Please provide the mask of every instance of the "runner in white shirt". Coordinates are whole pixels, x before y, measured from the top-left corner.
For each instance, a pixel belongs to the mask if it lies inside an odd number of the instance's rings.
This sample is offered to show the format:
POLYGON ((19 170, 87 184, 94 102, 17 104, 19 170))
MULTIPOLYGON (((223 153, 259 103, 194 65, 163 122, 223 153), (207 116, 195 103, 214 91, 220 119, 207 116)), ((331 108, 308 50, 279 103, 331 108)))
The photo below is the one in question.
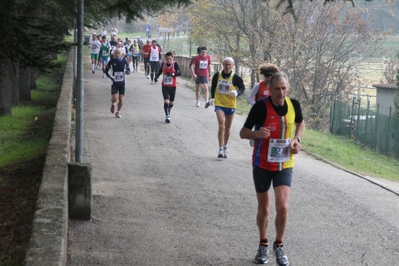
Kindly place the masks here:
POLYGON ((95 69, 98 63, 99 51, 100 51, 101 43, 97 38, 97 35, 94 33, 92 36, 92 38, 89 43, 89 46, 91 54, 92 73, 95 73, 95 69))
POLYGON ((158 73, 162 56, 162 52, 161 48, 157 45, 157 41, 155 40, 152 41, 152 46, 150 50, 149 59, 150 65, 150 69, 151 85, 154 84, 154 79, 155 73, 158 73))

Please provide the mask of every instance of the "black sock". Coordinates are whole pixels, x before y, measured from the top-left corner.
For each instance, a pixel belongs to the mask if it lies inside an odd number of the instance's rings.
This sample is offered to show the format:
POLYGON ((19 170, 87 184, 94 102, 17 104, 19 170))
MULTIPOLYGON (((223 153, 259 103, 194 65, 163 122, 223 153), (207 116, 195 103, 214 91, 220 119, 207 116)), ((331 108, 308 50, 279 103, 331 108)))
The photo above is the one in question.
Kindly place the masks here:
POLYGON ((268 239, 261 239, 260 242, 260 244, 264 246, 268 246, 268 239))
POLYGON ((151 80, 152 82, 154 78, 154 74, 150 74, 151 80))
POLYGON ((171 110, 174 105, 174 104, 169 103, 169 107, 168 110, 169 116, 171 111, 171 110))
POLYGON ((170 109, 169 105, 170 107, 169 103, 164 103, 164 110, 166 115, 169 115, 170 113, 170 109))

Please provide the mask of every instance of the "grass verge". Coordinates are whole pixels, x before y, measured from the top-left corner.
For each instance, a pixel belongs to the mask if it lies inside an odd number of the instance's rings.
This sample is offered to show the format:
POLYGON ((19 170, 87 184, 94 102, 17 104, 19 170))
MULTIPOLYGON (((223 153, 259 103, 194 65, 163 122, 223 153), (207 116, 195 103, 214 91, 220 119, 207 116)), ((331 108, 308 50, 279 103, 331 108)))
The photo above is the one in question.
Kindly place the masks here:
POLYGON ((62 54, 58 60, 63 66, 49 73, 42 73, 36 83, 37 89, 31 91, 32 102, 25 102, 21 105, 12 109, 12 116, 0 117, 0 155, 0 201, 0 266, 22 265, 30 239, 32 223, 36 206, 37 197, 42 175, 48 144, 51 137, 56 105, 58 101, 64 71, 67 60, 67 54, 62 54))
POLYGON ((399 181, 399 175, 397 174, 399 170, 399 160, 385 156, 368 148, 364 148, 357 144, 352 140, 345 137, 322 133, 314 130, 307 129, 304 134, 302 144, 305 150, 315 155, 351 171, 362 175, 382 178, 395 181, 399 181))

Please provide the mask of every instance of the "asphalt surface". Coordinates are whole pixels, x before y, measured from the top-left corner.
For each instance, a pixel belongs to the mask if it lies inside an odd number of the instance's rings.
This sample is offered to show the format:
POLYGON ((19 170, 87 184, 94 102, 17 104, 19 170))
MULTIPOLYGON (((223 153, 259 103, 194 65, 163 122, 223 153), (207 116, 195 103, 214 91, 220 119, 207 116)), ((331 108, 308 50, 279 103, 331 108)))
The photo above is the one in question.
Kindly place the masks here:
MULTIPOLYGON (((128 76, 125 100, 120 120, 110 113, 110 80, 102 77, 100 72, 92 74, 90 70, 85 70, 84 142, 83 161, 92 164, 92 185, 93 201, 91 221, 70 221, 68 239, 68 265, 163 265, 167 266, 188 265, 252 265, 258 244, 258 233, 255 221, 256 211, 256 198, 251 173, 251 149, 247 140, 239 139, 239 132, 245 120, 243 116, 235 115, 229 144, 229 159, 217 159, 217 122, 213 108, 195 107, 195 93, 185 86, 183 80, 179 81, 175 103, 171 114, 172 124, 165 124, 161 84, 151 85, 142 72, 128 76)), ((285 239, 285 249, 292 265, 399 265, 399 196, 362 178, 315 159, 304 153, 297 155, 290 203, 289 218, 285 239)), ((268 235, 271 242, 275 237, 273 201, 268 235)), ((277 265, 272 251, 267 265, 277 265)))

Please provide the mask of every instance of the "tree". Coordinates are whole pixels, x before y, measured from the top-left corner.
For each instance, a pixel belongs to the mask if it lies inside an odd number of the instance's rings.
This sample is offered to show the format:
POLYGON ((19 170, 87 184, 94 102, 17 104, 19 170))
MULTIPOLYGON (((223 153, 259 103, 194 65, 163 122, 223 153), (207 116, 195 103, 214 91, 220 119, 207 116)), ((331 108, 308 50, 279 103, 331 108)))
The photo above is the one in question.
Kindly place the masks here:
POLYGON ((286 11, 274 8, 281 1, 241 0, 228 1, 214 0, 214 4, 223 8, 210 8, 205 12, 201 12, 204 1, 194 1, 196 8, 191 8, 192 28, 202 23, 199 30, 192 29, 192 34, 202 33, 206 29, 207 36, 222 57, 224 52, 235 58, 248 72, 252 72, 251 79, 251 87, 256 81, 253 74, 259 64, 266 62, 276 63, 284 71, 288 74, 290 80, 291 96, 301 101, 308 126, 323 130, 327 128, 329 119, 329 108, 332 100, 341 95, 345 96, 351 94, 353 88, 351 84, 355 81, 355 66, 371 54, 376 51, 379 41, 384 37, 383 33, 371 30, 371 25, 362 19, 365 11, 359 7, 347 7, 344 2, 328 4, 309 2, 293 4, 297 17, 283 15, 286 11), (227 44, 223 52, 223 43, 227 44))
MULTIPOLYGON (((35 85, 24 82, 22 86, 8 86, 7 84, 18 84, 16 79, 31 80, 31 74, 38 70, 43 71, 55 66, 51 54, 56 54, 69 49, 76 44, 65 41, 65 37, 69 36, 74 27, 74 21, 76 17, 76 1, 38 0, 9 0, 0 2, 0 22, 3 26, 3 36, 0 40, 0 83, 0 115, 11 115, 11 102, 18 104, 20 96, 24 96, 24 100, 29 100, 29 90, 35 85), (19 89, 26 89, 22 94, 19 89)), ((85 25, 89 27, 99 27, 107 22, 105 18, 123 17, 128 21, 143 17, 143 15, 159 11, 164 7, 170 5, 181 5, 188 4, 190 0, 149 0, 145 1, 131 0, 107 0, 101 1, 85 0, 85 25)))

